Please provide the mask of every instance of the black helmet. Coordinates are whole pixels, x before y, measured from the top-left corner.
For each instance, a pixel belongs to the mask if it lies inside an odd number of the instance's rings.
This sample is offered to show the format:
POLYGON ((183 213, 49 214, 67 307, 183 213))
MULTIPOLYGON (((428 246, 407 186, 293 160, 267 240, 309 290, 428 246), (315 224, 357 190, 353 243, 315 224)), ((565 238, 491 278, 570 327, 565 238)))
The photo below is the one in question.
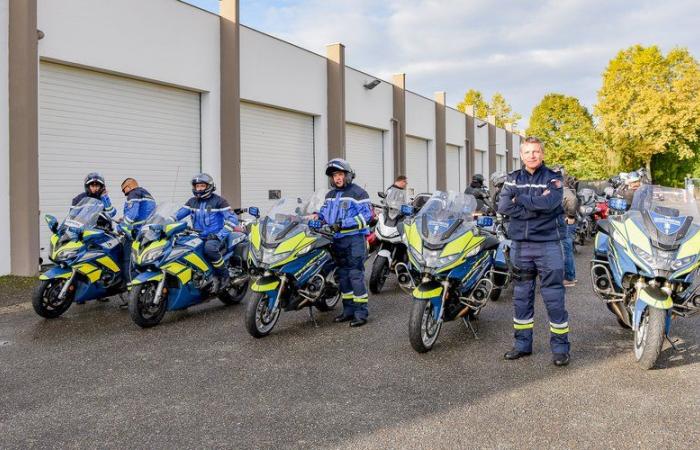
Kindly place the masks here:
MULTIPOLYGON (((325 172, 326 176, 331 177, 333 173, 340 171, 345 172, 345 186, 350 185, 354 179, 355 175, 354 171, 346 160, 340 158, 336 158, 329 161, 326 168, 325 172)), ((335 187, 334 186, 331 179, 331 187, 335 187)))
POLYGON ((484 178, 482 174, 474 174, 472 178, 472 183, 478 183, 483 185, 484 181, 484 178))
POLYGON ((106 185, 105 182, 104 177, 100 174, 96 172, 91 172, 85 177, 84 182, 84 188, 87 195, 92 195, 89 189, 89 185, 93 183, 97 183, 101 185, 100 191, 99 189, 98 195, 101 195, 104 190, 106 185))
POLYGON ((201 173, 194 176, 191 181, 193 195, 198 198, 206 199, 217 189, 211 176, 205 173, 201 173), (202 184, 202 183, 208 186, 202 191, 198 191, 194 188, 196 184, 202 184))

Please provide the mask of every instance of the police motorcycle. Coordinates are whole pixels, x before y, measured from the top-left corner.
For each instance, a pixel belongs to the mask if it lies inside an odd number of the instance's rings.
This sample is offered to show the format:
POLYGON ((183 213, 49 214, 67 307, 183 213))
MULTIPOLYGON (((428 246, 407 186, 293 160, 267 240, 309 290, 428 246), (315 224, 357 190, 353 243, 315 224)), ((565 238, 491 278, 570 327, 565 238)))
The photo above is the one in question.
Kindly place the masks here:
MULTIPOLYGON (((495 254, 499 244, 498 238, 491 234, 480 230, 474 220, 475 197, 461 193, 437 191, 419 213, 404 222, 404 241, 407 246, 410 263, 418 274, 417 280, 410 279, 413 299, 409 323, 409 341, 414 350, 420 353, 430 351, 437 340, 443 322, 462 319, 467 327, 477 336, 472 321, 477 319, 480 312, 486 303, 494 287, 492 274, 495 254)), ((403 263, 399 263, 396 270, 406 274, 409 270, 403 263)), ((405 212, 410 213, 408 206, 405 212)))
POLYGON ((129 286, 129 312, 132 319, 139 326, 145 328, 159 324, 167 311, 182 310, 209 300, 215 296, 226 305, 233 305, 241 302, 246 293, 250 279, 247 267, 247 237, 245 233, 236 231, 229 234, 223 257, 229 276, 227 284, 219 287, 218 292, 214 292, 214 269, 204 256, 204 248, 205 242, 195 231, 188 228, 186 222, 176 222, 173 217, 179 206, 171 203, 165 203, 158 206, 152 215, 148 218, 132 244, 132 266, 135 272, 129 286))
POLYGON ((700 265, 700 211, 692 193, 686 190, 645 184, 635 193, 631 208, 624 214, 610 217, 599 222, 600 232, 596 235, 594 256, 590 270, 595 293, 603 300, 610 311, 615 315, 620 326, 634 329, 634 351, 637 362, 645 370, 653 367, 661 351, 664 340, 668 339, 675 349, 675 343, 668 338, 672 318, 693 316, 700 310, 700 277, 698 269, 700 265))
POLYGON ((380 293, 389 274, 393 272, 394 267, 397 262, 408 263, 408 257, 399 230, 399 224, 403 222, 404 218, 401 208, 407 201, 405 190, 395 189, 389 189, 388 195, 382 192, 377 193, 383 198, 382 210, 378 215, 377 225, 375 229, 375 234, 379 242, 379 250, 373 261, 369 283, 370 291, 375 294, 380 293))
POLYGON ((595 225, 594 217, 597 212, 596 205, 597 196, 594 190, 590 188, 582 188, 577 194, 579 201, 579 205, 576 232, 576 244, 581 246, 585 244, 585 241, 594 235, 595 225))
POLYGON ((316 324, 313 314, 313 307, 323 312, 332 310, 342 297, 335 278, 335 265, 331 252, 333 233, 326 227, 322 227, 320 221, 311 218, 319 211, 325 199, 325 191, 313 195, 309 201, 289 198, 279 200, 261 219, 256 208, 249 208, 249 213, 257 217, 250 230, 249 259, 252 274, 258 278, 251 286, 251 295, 246 305, 245 322, 247 332, 257 339, 267 336, 273 329, 278 321, 282 310, 293 311, 307 307, 312 321, 316 324))
POLYGON ((123 271, 123 250, 124 238, 111 230, 111 218, 104 214, 104 206, 101 200, 87 197, 71 208, 68 215, 60 225, 54 216, 46 215, 45 220, 51 232, 49 259, 56 264, 39 277, 40 283, 33 293, 32 304, 36 313, 45 318, 56 318, 63 314, 73 302, 80 304, 90 301, 124 293, 126 289, 126 278, 123 271), (105 228, 104 223, 110 224, 105 228))

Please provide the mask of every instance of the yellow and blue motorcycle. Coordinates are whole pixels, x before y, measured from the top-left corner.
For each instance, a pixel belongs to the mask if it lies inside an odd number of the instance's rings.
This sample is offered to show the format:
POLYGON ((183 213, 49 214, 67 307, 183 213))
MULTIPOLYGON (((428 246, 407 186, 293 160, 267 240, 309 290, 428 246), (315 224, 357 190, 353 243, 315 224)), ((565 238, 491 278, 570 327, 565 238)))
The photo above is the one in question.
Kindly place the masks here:
MULTIPOLYGON (((251 269, 258 278, 251 286, 252 294, 248 301, 245 316, 246 329, 255 339, 267 336, 275 326, 282 310, 293 311, 308 307, 311 318, 314 322, 312 306, 321 311, 331 311, 342 297, 335 278, 335 264, 331 254, 332 234, 327 230, 309 227, 309 217, 320 209, 324 196, 320 194, 314 194, 310 201, 305 202, 301 199, 280 199, 266 215, 251 225, 249 254, 251 269)), ((258 216, 256 208, 248 208, 251 214, 258 216)))
MULTIPOLYGON (((414 350, 421 353, 430 351, 436 342, 443 323, 461 318, 469 329, 476 335, 472 320, 476 320, 494 288, 494 261, 500 240, 491 233, 481 231, 474 220, 474 213, 477 203, 473 196, 460 193, 439 191, 434 193, 418 214, 404 222, 403 238, 408 250, 409 261, 416 273, 420 274, 415 281, 411 275, 411 271, 405 264, 397 264, 396 271, 403 288, 412 288, 413 301, 409 323, 409 341, 414 350)), ((410 207, 406 206, 406 213, 410 214, 410 207)))
POLYGON ((224 304, 233 305, 241 302, 247 291, 249 279, 247 264, 247 235, 241 232, 233 232, 229 236, 223 258, 229 274, 228 283, 214 292, 214 269, 204 256, 204 240, 194 231, 188 229, 186 223, 174 221, 173 216, 178 207, 166 202, 158 207, 142 228, 132 245, 132 264, 134 268, 133 278, 129 285, 129 312, 132 319, 137 325, 145 328, 158 325, 168 310, 181 310, 204 302, 216 296, 224 304))
POLYGON ((63 314, 73 302, 80 304, 90 301, 124 293, 126 289, 126 278, 123 271, 123 251, 124 237, 112 232, 111 219, 103 214, 104 207, 102 201, 92 198, 86 198, 71 208, 67 217, 60 225, 54 216, 48 215, 44 217, 51 232, 49 258, 55 265, 39 276, 40 283, 32 295, 32 304, 36 313, 45 318, 56 318, 63 314))
MULTIPOLYGON (((595 248, 590 270, 595 293, 604 301, 607 307, 616 317, 620 326, 634 329, 634 351, 637 362, 643 369, 650 369, 655 365, 666 338, 675 349, 675 344, 668 337, 673 317, 689 317, 700 311, 700 278, 697 271, 700 266, 700 213, 692 190, 677 189, 653 185, 644 185, 635 193, 631 207, 626 213, 598 221, 599 230, 595 239, 595 248)), ((622 211, 626 209, 624 199, 611 199, 612 207, 622 211)))

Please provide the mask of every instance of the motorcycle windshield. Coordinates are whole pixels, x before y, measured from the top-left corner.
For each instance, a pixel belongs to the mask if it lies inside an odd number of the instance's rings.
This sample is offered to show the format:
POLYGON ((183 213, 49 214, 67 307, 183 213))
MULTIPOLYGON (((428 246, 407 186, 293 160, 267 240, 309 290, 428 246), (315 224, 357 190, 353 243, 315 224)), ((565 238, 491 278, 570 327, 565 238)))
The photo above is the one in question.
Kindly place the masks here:
POLYGON ((309 199, 295 198, 287 198, 281 199, 276 203, 272 207, 264 216, 261 220, 261 235, 264 241, 268 243, 278 243, 282 241, 287 237, 297 233, 300 228, 306 228, 306 223, 313 218, 313 214, 318 213, 322 206, 325 199, 325 195, 327 191, 318 191, 312 195, 309 199))
POLYGON ((644 226, 653 244, 658 247, 665 250, 674 250, 690 231, 697 232, 700 221, 700 212, 693 194, 687 190, 666 187, 655 185, 643 185, 635 192, 631 207, 628 213, 630 216, 641 215, 644 226))
POLYGON ((448 192, 436 191, 416 215, 415 222, 418 230, 426 243, 434 245, 443 244, 463 234, 475 226, 473 215, 477 204, 474 196, 452 191, 448 192))
POLYGON ((157 205, 156 209, 151 214, 145 221, 144 225, 141 229, 140 236, 141 241, 145 243, 160 239, 164 226, 175 222, 175 215, 182 206, 172 202, 166 202, 157 205))
POLYGON ((405 190, 397 189, 390 189, 384 201, 388 214, 389 218, 394 219, 400 214, 401 206, 407 203, 407 198, 405 190))
POLYGON ((105 208, 102 201, 94 198, 87 197, 71 208, 63 223, 63 227, 76 228, 91 228, 96 226, 98 219, 105 208))

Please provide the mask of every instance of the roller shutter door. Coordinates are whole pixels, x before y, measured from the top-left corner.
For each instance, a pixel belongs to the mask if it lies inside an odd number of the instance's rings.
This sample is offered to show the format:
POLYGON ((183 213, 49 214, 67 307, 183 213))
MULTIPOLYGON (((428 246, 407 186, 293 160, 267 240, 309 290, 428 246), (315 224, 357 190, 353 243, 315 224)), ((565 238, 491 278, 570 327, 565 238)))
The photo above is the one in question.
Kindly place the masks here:
MULTIPOLYGON (((98 171, 105 177, 110 196, 121 217, 124 199, 119 186, 125 177, 134 177, 160 201, 184 202, 191 194, 190 178, 201 169, 200 146, 200 97, 198 93, 118 76, 46 62, 40 65, 39 104, 39 183, 40 213, 56 215, 61 221, 67 212, 72 198, 83 190, 82 183, 87 172, 98 171)), ((42 257, 47 257, 49 232, 42 219, 41 238, 42 257)))
POLYGON ((428 140, 411 137, 406 137, 406 167, 409 191, 413 190, 413 195, 420 193, 428 192, 428 140))
POLYGON ((460 177, 461 173, 464 169, 461 163, 462 161, 460 153, 460 147, 452 145, 446 145, 446 161, 447 189, 458 192, 463 190, 460 183, 460 177))
POLYGON ((385 183, 383 177, 384 173, 383 158, 383 131, 355 125, 348 124, 346 127, 346 158, 356 172, 356 176, 355 183, 364 188, 368 193, 373 201, 378 202, 380 198, 376 195, 378 191, 383 191, 390 183, 385 183))
POLYGON ((308 197, 314 190, 314 125, 312 116, 248 103, 241 103, 241 162, 242 202, 243 206, 258 206, 264 210, 273 204, 275 200, 269 199, 270 191, 280 191, 282 198, 308 197))

